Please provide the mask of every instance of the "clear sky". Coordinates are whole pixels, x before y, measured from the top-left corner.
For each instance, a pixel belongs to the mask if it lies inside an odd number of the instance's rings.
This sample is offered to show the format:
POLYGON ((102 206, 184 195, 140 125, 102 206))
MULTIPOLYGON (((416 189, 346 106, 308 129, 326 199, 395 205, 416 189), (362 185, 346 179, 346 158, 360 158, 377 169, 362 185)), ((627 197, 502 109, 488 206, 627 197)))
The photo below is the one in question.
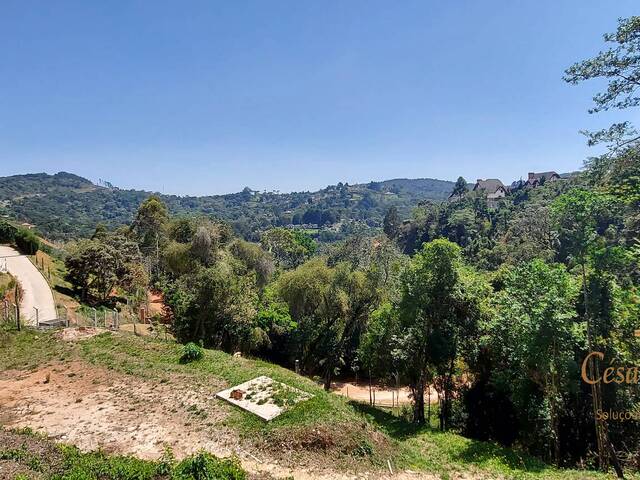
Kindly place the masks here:
POLYGON ((562 81, 563 70, 573 62, 591 56, 603 47, 602 33, 614 30, 617 18, 640 13, 638 0, 571 0, 329 1, 284 0, 228 1, 61 1, 0 0, 0 174, 69 171, 94 180, 103 178, 119 186, 185 194, 211 194, 238 191, 243 187, 285 191, 315 189, 340 181, 352 183, 401 177, 468 178, 497 177, 510 182, 533 170, 573 171, 591 153, 578 130, 606 126, 620 114, 589 115, 590 98, 599 85, 569 86, 562 81))

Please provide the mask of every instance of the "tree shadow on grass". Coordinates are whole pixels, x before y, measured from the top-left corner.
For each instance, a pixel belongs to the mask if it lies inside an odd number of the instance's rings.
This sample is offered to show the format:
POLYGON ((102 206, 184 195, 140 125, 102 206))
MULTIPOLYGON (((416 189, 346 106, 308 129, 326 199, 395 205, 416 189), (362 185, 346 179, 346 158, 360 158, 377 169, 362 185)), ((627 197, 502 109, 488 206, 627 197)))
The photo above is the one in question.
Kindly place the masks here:
POLYGON ((415 424, 402 417, 397 416, 387 411, 377 407, 354 401, 348 403, 357 411, 364 415, 393 438, 400 440, 412 437, 424 432, 432 430, 428 426, 415 424))
POLYGON ((451 448, 451 457, 455 460, 467 464, 471 464, 481 466, 490 462, 502 464, 510 469, 531 472, 541 472, 551 467, 542 461, 517 450, 505 447, 493 443, 477 440, 469 439, 463 446, 451 448))
POLYGON ((56 285, 52 288, 56 291, 61 294, 63 294, 73 298, 76 292, 70 288, 60 285, 56 285))
POLYGON ((350 405, 357 411, 363 414, 372 422, 394 439, 402 441, 426 434, 430 436, 428 440, 451 460, 457 463, 485 467, 490 463, 496 466, 502 464, 504 468, 529 472, 540 472, 550 468, 543 461, 519 451, 489 442, 469 439, 451 432, 443 432, 425 425, 417 425, 402 417, 397 416, 380 408, 357 402, 351 401, 350 405))

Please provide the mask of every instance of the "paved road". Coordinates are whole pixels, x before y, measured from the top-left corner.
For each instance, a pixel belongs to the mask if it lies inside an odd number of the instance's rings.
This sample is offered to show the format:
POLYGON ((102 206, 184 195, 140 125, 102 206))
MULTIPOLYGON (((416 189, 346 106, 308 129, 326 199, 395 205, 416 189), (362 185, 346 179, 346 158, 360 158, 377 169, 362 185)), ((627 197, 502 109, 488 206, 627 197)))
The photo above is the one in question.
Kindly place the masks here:
POLYGON ((34 307, 38 308, 39 321, 52 320, 57 318, 53 295, 46 280, 26 256, 20 255, 18 251, 10 247, 0 245, 0 265, 4 265, 4 260, 6 257, 7 267, 8 271, 20 282, 23 292, 23 296, 20 307, 21 309, 21 316, 27 325, 36 325, 35 311, 34 307))

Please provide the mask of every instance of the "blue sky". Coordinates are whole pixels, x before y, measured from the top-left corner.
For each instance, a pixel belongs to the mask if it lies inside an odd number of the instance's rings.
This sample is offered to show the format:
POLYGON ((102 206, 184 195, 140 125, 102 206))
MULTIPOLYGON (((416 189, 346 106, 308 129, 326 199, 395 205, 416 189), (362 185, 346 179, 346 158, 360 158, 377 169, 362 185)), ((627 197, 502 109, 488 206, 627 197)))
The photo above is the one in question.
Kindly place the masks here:
POLYGON ((509 182, 533 170, 573 171, 591 154, 578 130, 599 128, 621 118, 633 120, 633 112, 588 115, 587 110, 598 83, 570 86, 561 81, 563 70, 573 62, 590 56, 602 48, 602 33, 616 29, 616 19, 638 13, 637 0, 577 0, 333 1, 268 0, 246 1, 58 1, 0 0, 0 175, 67 170, 94 180, 103 178, 119 186, 183 194, 211 194, 238 191, 243 187, 285 191, 315 189, 344 180, 351 183, 402 177, 464 178, 497 177, 509 182))

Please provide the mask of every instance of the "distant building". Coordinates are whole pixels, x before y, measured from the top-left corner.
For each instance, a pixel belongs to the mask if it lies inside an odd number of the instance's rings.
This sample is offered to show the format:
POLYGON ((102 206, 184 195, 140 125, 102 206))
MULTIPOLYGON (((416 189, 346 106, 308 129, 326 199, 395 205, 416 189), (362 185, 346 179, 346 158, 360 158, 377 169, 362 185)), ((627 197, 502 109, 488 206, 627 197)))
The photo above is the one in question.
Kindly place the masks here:
POLYGON ((482 191, 485 193, 488 203, 493 206, 497 203, 499 199, 504 198, 509 192, 508 188, 498 179, 478 179, 474 187, 473 186, 473 191, 482 191))
POLYGON ((536 187, 548 181, 555 181, 561 179, 560 175, 553 171, 543 172, 539 173, 531 172, 528 173, 528 178, 524 186, 536 187))

